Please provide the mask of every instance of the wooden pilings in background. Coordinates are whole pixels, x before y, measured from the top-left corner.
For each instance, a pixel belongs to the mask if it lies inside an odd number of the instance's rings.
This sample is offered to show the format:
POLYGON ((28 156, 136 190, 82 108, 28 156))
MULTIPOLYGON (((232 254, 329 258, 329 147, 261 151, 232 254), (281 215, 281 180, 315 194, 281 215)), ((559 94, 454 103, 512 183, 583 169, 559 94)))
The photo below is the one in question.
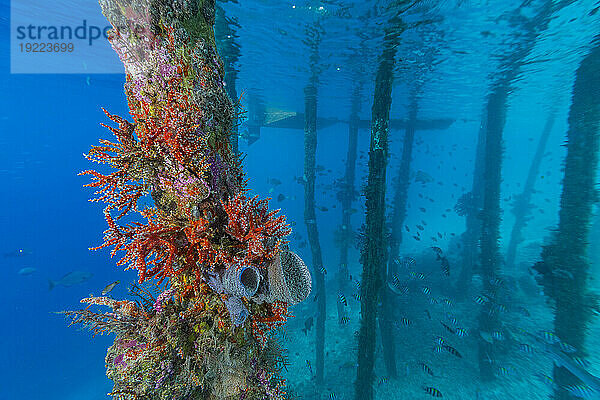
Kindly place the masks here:
MULTIPOLYGON (((360 88, 356 87, 352 96, 351 112, 348 130, 348 146, 344 181, 340 196, 342 212, 342 219, 339 232, 340 236, 340 261, 337 279, 339 293, 346 293, 348 288, 349 279, 348 264, 348 253, 350 245, 352 230, 351 226, 352 204, 355 197, 355 177, 357 150, 359 113, 360 107, 360 88)), ((344 304, 338 300, 337 303, 338 319, 338 323, 342 324, 346 312, 344 304)))
POLYGON ((325 278, 316 219, 315 204, 315 174, 317 139, 316 123, 317 109, 317 86, 311 83, 305 89, 305 124, 304 147, 305 152, 304 167, 304 187, 305 193, 304 216, 312 257, 312 262, 316 284, 315 290, 317 299, 316 336, 316 354, 315 371, 317 384, 322 384, 324 376, 324 360, 326 303, 325 278))
MULTIPOLYGON (((600 103, 597 96, 600 91, 600 35, 595 40, 594 47, 581 63, 576 73, 571 106, 568 118, 567 146, 562 193, 561 197, 558 228, 551 244, 543 248, 541 261, 534 267, 540 274, 540 280, 544 287, 544 291, 551 299, 555 307, 554 332, 561 340, 577 349, 572 356, 585 357, 584 343, 587 323, 591 315, 590 295, 587 291, 589 264, 586 255, 593 205, 598 199, 596 184, 598 161, 598 148, 600 144, 600 103)), ((581 384, 566 368, 554 366, 555 387, 554 400, 569 400, 574 398, 564 387, 581 384)))
POLYGON ((515 199, 512 211, 514 215, 515 221, 511 233, 506 255, 506 265, 510 268, 514 269, 515 258, 518 245, 522 242, 522 230, 526 225, 532 210, 531 197, 534 193, 535 183, 539 174, 539 170, 550 134, 554 125, 554 112, 553 109, 547 119, 537 146, 535 156, 534 154, 522 192, 515 199))
POLYGON ((365 242, 361 259, 363 266, 361 285, 361 317, 358 342, 358 359, 357 378, 355 384, 355 400, 370 400, 374 399, 373 386, 373 372, 375 357, 377 314, 381 288, 384 283, 386 272, 386 261, 387 243, 385 239, 385 215, 386 169, 387 164, 389 121, 394 64, 399 30, 391 30, 386 32, 383 51, 377 72, 372 112, 368 181, 366 189, 366 219, 365 242))

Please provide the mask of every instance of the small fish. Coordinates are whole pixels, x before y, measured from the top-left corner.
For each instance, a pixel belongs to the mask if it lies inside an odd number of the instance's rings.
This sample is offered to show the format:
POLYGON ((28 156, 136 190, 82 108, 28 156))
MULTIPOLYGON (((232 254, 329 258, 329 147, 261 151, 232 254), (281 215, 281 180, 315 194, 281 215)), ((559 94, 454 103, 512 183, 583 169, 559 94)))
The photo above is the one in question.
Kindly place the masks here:
POLYGON ((321 266, 319 270, 320 273, 324 275, 327 275, 327 271, 325 267, 323 266, 321 266))
POLYGON ((50 280, 48 281, 49 285, 49 290, 51 290, 56 286, 61 285, 65 287, 70 287, 79 284, 81 284, 89 280, 93 275, 92 273, 80 271, 72 271, 64 275, 59 281, 50 280))
POLYGON ((350 318, 346 315, 345 315, 340 319, 340 323, 343 325, 345 325, 349 322, 350 318))
POLYGON ((20 248, 13 251, 7 252, 3 254, 3 257, 6 258, 21 257, 33 254, 32 251, 26 249, 20 248))
POLYGON ((434 376, 434 372, 433 371, 429 366, 424 363, 420 363, 421 368, 423 371, 431 376, 434 376))
POLYGON ((447 345, 443 345, 442 347, 448 352, 453 355, 459 358, 462 358, 462 356, 456 349, 451 346, 447 345))
POLYGON ((408 232, 410 232, 410 228, 406 225, 405 226, 405 230, 408 232))
POLYGON ((339 302, 345 306, 347 306, 347 301, 344 295, 342 294, 344 293, 339 293, 339 297, 338 295, 339 302))
POLYGON ((319 209, 319 210, 323 212, 326 212, 330 210, 327 207, 323 206, 317 208, 319 209))
POLYGON ((281 202, 286 199, 286 196, 283 194, 279 194, 277 198, 277 201, 280 202, 281 202))
POLYGON ((440 247, 432 246, 431 248, 438 256, 438 257, 442 255, 443 253, 442 249, 440 247))
POLYGON ((359 365, 356 362, 348 361, 340 365, 338 369, 350 369, 355 368, 359 365))
POLYGON ((544 331, 540 332, 540 335, 545 342, 549 344, 556 344, 560 342, 560 339, 552 332, 547 331, 544 331))
POLYGON ((419 210, 424 213, 426 212, 426 209, 424 207, 420 207, 419 210))
POLYGON ((302 330, 305 334, 306 336, 309 330, 310 331, 313 325, 313 317, 311 316, 305 320, 304 327, 302 330))
POLYGON ((425 275, 423 273, 419 273, 412 271, 411 270, 410 274, 409 274, 411 278, 421 280, 425 280, 425 275))
POLYGON ((360 293, 355 293, 351 296, 353 296, 353 298, 359 302, 361 301, 361 297, 360 293))
POLYGON ((269 178, 266 182, 272 185, 277 186, 281 184, 283 182, 276 178, 269 178))
POLYGON ((404 268, 409 269, 413 268, 415 266, 416 262, 412 257, 402 257, 395 260, 396 264, 404 268))
POLYGON ((487 303, 488 302, 488 298, 482 295, 479 295, 474 298, 475 303, 479 305, 483 305, 487 303))
POLYGON ((306 361, 306 365, 309 370, 311 375, 313 375, 312 365, 311 364, 310 360, 307 359, 306 361))
POLYGON ((499 287, 504 285, 504 280, 500 277, 497 277, 490 279, 490 283, 492 286, 499 287))
POLYGON ((330 400, 337 400, 337 397, 335 393, 333 392, 331 393, 330 394, 328 398, 330 400))
POLYGON ((424 286, 423 288, 422 286, 422 291, 425 295, 429 295, 431 291, 430 290, 429 288, 424 286))
POLYGON ((497 375, 501 377, 506 377, 510 375, 511 374, 509 370, 507 368, 503 367, 499 367, 497 371, 497 375))
POLYGON ((439 345, 444 345, 445 343, 445 339, 443 337, 439 336, 437 338, 436 336, 435 342, 439 345))
POLYGON ((589 368, 590 366, 590 362, 585 359, 578 357, 572 357, 573 361, 580 366, 584 368, 589 368))
POLYGON ((494 313, 496 312, 500 312, 504 313, 507 312, 507 308, 505 305, 498 303, 491 305, 491 309, 494 313))
POLYGON ((426 308, 424 311, 429 320, 433 319, 432 318, 430 313, 426 308))
POLYGON ((421 225, 416 225, 417 229, 420 229, 418 230, 423 231, 424 229, 425 228, 421 225))
POLYGON ((418 170, 415 176, 415 182, 420 182, 418 183, 426 184, 434 181, 435 180, 431 177, 432 176, 421 170, 418 170))
POLYGON ((458 320, 450 313, 446 313, 446 317, 451 323, 451 324, 455 326, 458 325, 458 320))
POLYGON ((391 291, 398 295, 404 295, 409 293, 409 287, 405 285, 401 285, 399 281, 398 280, 394 280, 394 281, 387 284, 391 291))
POLYGON ((492 337, 492 338, 499 341, 503 341, 505 338, 503 332, 499 331, 495 331, 491 333, 492 337))
POLYGON ((519 350, 527 354, 533 354, 534 350, 533 351, 533 347, 528 344, 524 343, 520 343, 519 346, 519 350))
POLYGON ((440 321, 440 322, 444 328, 448 331, 453 334, 456 334, 456 330, 449 326, 443 322, 440 321))
POLYGON ((545 384, 549 386, 554 387, 555 383, 552 377, 542 373, 536 373, 536 376, 545 384))
POLYGON ((435 354, 439 354, 443 352, 443 347, 441 346, 436 346, 433 349, 433 351, 435 354))
POLYGON ((113 290, 120 282, 121 281, 115 281, 115 282, 108 284, 102 291, 102 296, 105 296, 113 290))
POLYGON ((588 386, 584 385, 573 385, 564 387, 565 390, 573 395, 573 396, 585 399, 597 399, 597 392, 588 386))
POLYGON ((399 324, 397 321, 395 324, 398 328, 400 323, 402 325, 405 327, 407 327, 411 325, 411 321, 407 318, 406 317, 402 317, 401 316, 399 324))
POLYGON ((443 257, 441 260, 441 269, 445 276, 450 276, 450 265, 446 257, 443 257))
POLYGON ((563 352, 570 354, 570 353, 574 353, 578 350, 576 348, 572 346, 567 343, 561 341, 558 343, 560 348, 563 352))
POLYGON ((388 383, 389 382, 389 378, 387 377, 381 377, 378 383, 378 386, 384 385, 388 383))
POLYGON ((25 268, 21 268, 18 272, 19 275, 26 276, 30 275, 36 272, 37 270, 36 268, 32 267, 23 267, 25 268))
POLYGON ((467 337, 468 335, 468 331, 465 329, 461 328, 457 328, 456 331, 456 335, 459 337, 467 337))
POLYGON ((454 304, 453 300, 452 300, 448 298, 444 298, 443 300, 442 298, 443 303, 448 306, 450 306, 450 307, 454 305, 454 304))
POLYGON ((433 387, 423 387, 424 391, 428 394, 432 396, 432 397, 441 398, 443 397, 442 393, 437 389, 433 387))

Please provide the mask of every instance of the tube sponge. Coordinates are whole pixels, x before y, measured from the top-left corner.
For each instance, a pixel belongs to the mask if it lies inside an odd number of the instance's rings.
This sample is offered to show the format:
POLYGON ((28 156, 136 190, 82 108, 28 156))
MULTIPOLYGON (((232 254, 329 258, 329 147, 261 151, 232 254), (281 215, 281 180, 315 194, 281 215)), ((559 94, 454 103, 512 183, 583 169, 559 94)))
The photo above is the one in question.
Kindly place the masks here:
POLYGON ((235 265, 227 268, 222 277, 222 283, 224 292, 233 296, 251 298, 257 291, 259 286, 261 275, 257 268, 252 266, 240 265, 235 265))
POLYGON ((226 307, 230 315, 231 321, 234 326, 239 326, 243 324, 247 318, 249 314, 249 312, 239 297, 230 297, 224 301, 226 307))

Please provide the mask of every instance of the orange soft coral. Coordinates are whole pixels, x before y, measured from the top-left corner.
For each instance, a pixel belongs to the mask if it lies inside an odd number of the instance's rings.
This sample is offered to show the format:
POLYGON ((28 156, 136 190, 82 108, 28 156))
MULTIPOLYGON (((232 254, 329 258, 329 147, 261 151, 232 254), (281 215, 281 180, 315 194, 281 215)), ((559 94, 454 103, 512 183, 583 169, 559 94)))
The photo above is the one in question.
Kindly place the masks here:
POLYGON ((268 199, 259 200, 257 196, 249 198, 239 193, 236 197, 230 199, 223 207, 228 216, 228 221, 226 232, 242 244, 246 252, 242 261, 246 264, 260 265, 273 258, 280 245, 285 243, 284 239, 291 231, 283 216, 277 216, 279 210, 268 211, 268 199))

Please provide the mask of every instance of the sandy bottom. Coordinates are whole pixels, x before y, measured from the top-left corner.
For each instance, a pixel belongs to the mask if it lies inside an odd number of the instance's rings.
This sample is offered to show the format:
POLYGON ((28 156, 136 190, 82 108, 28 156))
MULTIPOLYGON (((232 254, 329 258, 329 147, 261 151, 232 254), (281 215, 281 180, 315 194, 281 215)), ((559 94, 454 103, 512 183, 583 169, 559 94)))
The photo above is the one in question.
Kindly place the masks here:
MULTIPOLYGON (((514 298, 517 303, 527 308, 531 316, 510 312, 501 315, 504 330, 509 333, 509 342, 503 344, 503 354, 497 354, 494 369, 504 368, 509 372, 484 385, 479 379, 477 341, 474 331, 478 309, 470 296, 463 302, 458 302, 451 306, 439 304, 428 307, 432 319, 426 317, 421 304, 412 306, 410 312, 414 317, 410 326, 395 329, 396 355, 399 377, 387 380, 382 354, 382 345, 378 342, 374 386, 377 399, 427 399, 432 397, 423 390, 423 386, 432 386, 442 392, 445 399, 502 400, 510 399, 529 400, 547 400, 552 392, 552 387, 538 377, 542 374, 552 376, 552 362, 528 335, 544 330, 551 330, 551 311, 539 295, 528 296, 520 293, 514 298), (440 323, 448 313, 452 313, 469 332, 469 336, 461 338, 446 331, 440 323), (436 336, 442 336, 462 354, 460 359, 446 352, 434 353, 436 336), (518 343, 527 343, 535 347, 532 355, 519 351, 518 343), (426 363, 434 372, 433 378, 421 370, 420 363, 426 363)), ((296 317, 289 322, 286 340, 290 365, 286 374, 290 392, 305 400, 337 399, 354 399, 354 382, 356 377, 357 343, 354 335, 359 326, 359 303, 347 295, 350 321, 342 327, 337 323, 336 296, 330 294, 327 299, 325 382, 321 387, 317 386, 306 362, 310 360, 314 373, 315 355, 315 327, 306 335, 301 331, 308 316, 314 315, 315 303, 311 300, 294 308, 293 312, 296 317)), ((589 371, 600 376, 600 355, 590 350, 591 356, 587 359, 593 364, 589 371)), ((589 335, 588 349, 600 349, 600 335, 589 335)), ((589 332, 600 332, 600 324, 597 320, 589 332)), ((330 293, 335 293, 333 282, 329 281, 330 293)))

